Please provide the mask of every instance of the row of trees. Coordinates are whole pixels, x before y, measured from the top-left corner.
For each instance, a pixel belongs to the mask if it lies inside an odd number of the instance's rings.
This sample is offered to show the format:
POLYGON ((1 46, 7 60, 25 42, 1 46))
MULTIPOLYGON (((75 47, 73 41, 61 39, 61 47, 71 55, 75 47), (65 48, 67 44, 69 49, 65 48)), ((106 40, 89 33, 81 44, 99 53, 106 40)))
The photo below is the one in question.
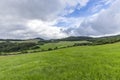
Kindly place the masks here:
POLYGON ((96 38, 90 40, 88 41, 92 42, 92 44, 96 45, 109 44, 117 42, 120 42, 120 36, 110 36, 112 37, 108 37, 96 38))
POLYGON ((100 38, 95 38, 88 40, 90 42, 86 43, 75 43, 74 46, 85 46, 88 45, 86 46, 93 45, 97 45, 110 44, 118 42, 120 42, 120 37, 104 37, 100 38))
POLYGON ((36 45, 38 44, 29 42, 27 43, 18 43, 6 42, 2 42, 4 43, 0 43, 0 52, 14 52, 26 50, 31 49, 35 49, 40 47, 36 45))
MULTIPOLYGON (((77 46, 81 46, 94 45, 99 45, 112 43, 119 42, 120 40, 120 36, 110 36, 112 37, 107 37, 97 38, 83 37, 72 37, 66 38, 59 40, 61 39, 57 40, 44 40, 37 42, 39 43, 30 42, 24 43, 26 42, 22 43, 16 43, 18 42, 14 43, 13 43, 9 41, 4 42, 0 43, 0 52, 15 52, 20 51, 20 52, 31 49, 36 49, 41 47, 38 46, 43 45, 45 45, 43 44, 54 42, 52 43, 58 42, 63 40, 67 41, 65 40, 70 41, 75 41, 79 40, 77 41, 81 40, 85 40, 90 42, 84 43, 75 43, 74 45, 70 46, 67 47, 77 46)), ((46 51, 54 50, 58 49, 58 47, 53 48, 55 49, 50 48, 46 51)), ((45 51, 47 50, 43 50, 41 51, 45 51)), ((66 48, 65 46, 64 48, 66 48)))

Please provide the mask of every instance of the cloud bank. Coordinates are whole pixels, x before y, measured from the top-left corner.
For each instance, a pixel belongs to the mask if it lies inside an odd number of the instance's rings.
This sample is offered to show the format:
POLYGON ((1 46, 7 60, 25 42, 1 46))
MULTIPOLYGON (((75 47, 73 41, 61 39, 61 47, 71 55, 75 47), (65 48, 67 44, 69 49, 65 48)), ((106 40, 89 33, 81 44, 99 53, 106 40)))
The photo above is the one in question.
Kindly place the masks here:
POLYGON ((103 1, 106 5, 108 4, 112 4, 107 8, 101 8, 99 2, 98 4, 94 6, 92 4, 92 7, 90 11, 96 12, 96 13, 89 15, 91 14, 87 14, 90 16, 80 17, 66 17, 64 16, 72 13, 76 11, 74 10, 82 10, 82 8, 86 7, 90 2, 90 0, 0 0, 0 38, 6 38, 23 39, 30 38, 41 37, 47 39, 55 38, 59 38, 71 36, 97 36, 115 34, 119 34, 120 30, 120 8, 119 10, 120 4, 119 6, 120 2, 119 0, 101 0, 102 3, 103 1), (97 13, 96 10, 99 8, 100 9, 97 13))
POLYGON ((71 31, 72 33, 73 31, 74 35, 78 35, 93 36, 102 36, 106 35, 119 34, 120 32, 120 8, 119 10, 120 4, 119 6, 120 2, 119 0, 115 1, 114 1, 111 6, 107 9, 103 9, 102 11, 91 16, 84 19, 81 23, 77 28, 72 28, 71 31))

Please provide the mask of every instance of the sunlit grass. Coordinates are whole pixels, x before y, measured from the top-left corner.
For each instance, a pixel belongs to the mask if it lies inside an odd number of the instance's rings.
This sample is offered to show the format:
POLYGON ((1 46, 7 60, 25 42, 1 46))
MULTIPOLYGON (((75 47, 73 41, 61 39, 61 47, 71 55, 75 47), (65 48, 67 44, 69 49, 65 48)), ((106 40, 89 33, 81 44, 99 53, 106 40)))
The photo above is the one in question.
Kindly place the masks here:
POLYGON ((120 43, 115 43, 117 44, 112 44, 97 46, 89 46, 75 47, 67 48, 59 50, 43 52, 40 52, 32 54, 25 54, 10 56, 1 56, 0 59, 0 80, 119 80, 120 78, 120 43))

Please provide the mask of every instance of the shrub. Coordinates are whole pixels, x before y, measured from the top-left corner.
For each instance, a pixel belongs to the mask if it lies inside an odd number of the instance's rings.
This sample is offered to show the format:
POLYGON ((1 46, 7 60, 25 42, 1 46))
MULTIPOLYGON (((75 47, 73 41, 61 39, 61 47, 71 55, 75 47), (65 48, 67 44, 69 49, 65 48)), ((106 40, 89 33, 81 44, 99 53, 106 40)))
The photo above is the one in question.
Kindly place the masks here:
POLYGON ((34 46, 30 49, 36 49, 40 48, 37 44, 36 46, 34 46))
POLYGON ((25 54, 29 52, 26 51, 21 51, 21 53, 25 54))
POLYGON ((54 50, 58 49, 58 47, 55 47, 54 50))
POLYGON ((52 48, 48 48, 48 51, 54 50, 52 48))

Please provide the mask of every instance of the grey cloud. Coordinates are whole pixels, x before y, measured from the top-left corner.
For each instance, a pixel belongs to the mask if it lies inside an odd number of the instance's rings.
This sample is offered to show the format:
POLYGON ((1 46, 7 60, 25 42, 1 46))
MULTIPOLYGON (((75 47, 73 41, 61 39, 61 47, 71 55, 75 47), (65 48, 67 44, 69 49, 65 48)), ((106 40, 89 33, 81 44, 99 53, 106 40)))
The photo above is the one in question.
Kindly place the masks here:
MULTIPOLYGON (((26 27, 27 20, 32 20, 37 19, 47 23, 47 21, 51 21, 57 17, 58 19, 58 15, 64 10, 66 4, 62 4, 64 3, 60 2, 65 0, 0 0, 0 38, 28 38, 39 37, 46 38, 46 34, 50 34, 45 32, 45 35, 41 35, 40 32, 37 32, 33 30, 28 29, 27 25, 26 27)), ((88 36, 92 35, 97 36, 107 34, 116 33, 120 32, 120 8, 119 10, 120 4, 119 6, 120 2, 119 0, 117 0, 110 8, 100 13, 99 12, 97 17, 93 20, 92 21, 89 19, 88 18, 82 21, 81 24, 76 25, 76 24, 81 21, 79 19, 75 20, 75 25, 73 24, 72 23, 74 23, 74 20, 72 21, 70 28, 64 29, 61 31, 59 31, 63 33, 62 37, 65 33, 66 34, 70 36, 72 35, 81 36, 88 36), (76 22, 77 21, 79 22, 76 22)), ((48 26, 52 26, 51 25, 47 25, 47 27, 46 31, 49 30, 48 26)), ((69 3, 73 5, 75 4, 69 3)), ((67 21, 69 22, 69 18, 67 21)), ((39 27, 42 28, 42 26, 39 27)), ((53 27, 58 27, 56 26, 55 26, 53 27)), ((54 30, 54 28, 51 29, 54 30)), ((70 0, 72 1, 74 0, 70 0)), ((79 0, 75 0, 77 1, 79 0)), ((34 27, 33 25, 32 27, 34 27)), ((57 30, 56 28, 55 30, 57 30)))
POLYGON ((62 8, 59 6, 63 5, 58 1, 60 0, 1 0, 0 3, 0 14, 1 16, 5 16, 10 17, 8 16, 12 17, 11 16, 15 18, 15 17, 19 18, 32 19, 42 19, 44 20, 49 19, 53 17, 59 13, 59 12, 62 8))
POLYGON ((60 0, 0 0, 0 38, 24 38, 41 37, 46 37, 43 35, 38 35, 40 34, 36 32, 31 30, 26 26, 27 22, 27 21, 36 19, 40 20, 45 21, 51 20, 55 18, 63 8, 61 5, 60 0))
MULTIPOLYGON (((62 15, 66 7, 75 7, 78 3, 82 5, 80 6, 85 6, 87 4, 88 0, 69 0, 71 1, 65 0, 0 0, 0 38, 27 38, 38 37, 47 38, 52 36, 57 37, 67 36, 66 35, 66 33, 62 33, 57 26, 51 26, 55 24, 52 23, 52 21, 56 20, 60 15, 62 15), (42 25, 37 27, 39 30, 38 32, 35 28, 35 30, 31 30, 27 25, 28 24, 27 21, 38 20, 42 22, 42 23, 46 23, 47 25, 42 25), (42 31, 42 34, 40 31, 46 26, 47 26, 46 30, 42 31), (47 22, 47 21, 51 21, 51 23, 52 24, 47 24, 47 22), (49 33, 51 29, 52 31, 53 32, 49 33), (54 28, 55 27, 57 28, 54 28), (44 32, 45 31, 47 32, 44 32)), ((31 25, 34 25, 30 27, 35 27, 37 26, 33 24, 31 25)))

